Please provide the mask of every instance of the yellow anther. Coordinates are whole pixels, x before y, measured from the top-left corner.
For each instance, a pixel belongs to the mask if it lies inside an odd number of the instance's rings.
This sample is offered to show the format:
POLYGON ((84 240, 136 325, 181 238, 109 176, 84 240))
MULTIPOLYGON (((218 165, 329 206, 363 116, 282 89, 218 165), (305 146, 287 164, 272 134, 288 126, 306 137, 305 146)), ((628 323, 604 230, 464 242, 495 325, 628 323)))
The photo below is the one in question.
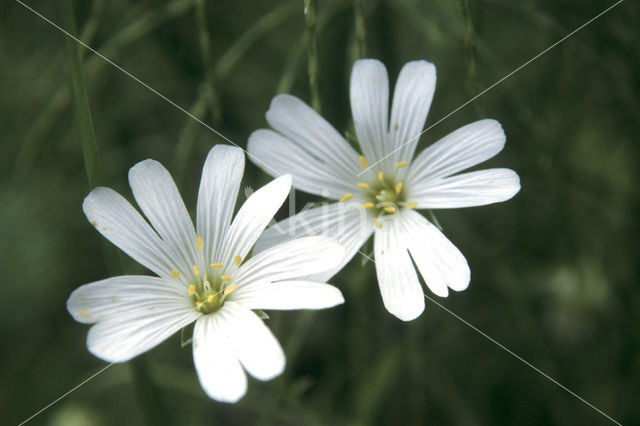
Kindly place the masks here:
POLYGON ((391 206, 386 206, 385 208, 384 206, 384 211, 388 212, 389 213, 394 213, 396 211, 395 207, 391 206))
POLYGON ((352 200, 353 194, 351 193, 347 193, 338 201, 343 202, 345 202, 350 200, 351 198, 352 200))
POLYGON ((196 247, 197 251, 202 251, 204 247, 204 242, 202 238, 203 237, 198 236, 196 240, 196 247))
POLYGON ((196 265, 194 263, 193 268, 194 274, 197 276, 199 276, 199 271, 196 265))
POLYGON ((362 182, 358 182, 357 185, 360 188, 365 189, 369 188, 369 185, 366 183, 362 182))
POLYGON ((384 179, 384 176, 382 171, 381 172, 380 171, 378 175, 378 179, 381 183, 384 179))
POLYGON ((415 208, 416 207, 418 203, 415 201, 411 201, 407 203, 406 203, 405 207, 411 209, 415 208))
POLYGON ((397 184, 396 182, 395 189, 396 193, 398 194, 402 191, 403 185, 403 183, 402 182, 398 182, 397 184))
POLYGON ((188 288, 188 293, 191 297, 192 296, 195 294, 196 288, 194 284, 190 284, 188 288))
POLYGON ((97 222, 93 220, 93 221, 90 222, 90 223, 93 227, 97 227, 97 222))
POLYGON ((212 302, 214 300, 215 296, 213 295, 209 295, 207 298, 207 302, 212 302))
POLYGON ((226 282, 228 282, 232 280, 232 277, 227 275, 223 275, 219 277, 222 278, 220 279, 226 282))
POLYGON ((401 162, 395 163, 394 166, 398 168, 402 168, 408 165, 408 161, 403 161, 401 162))
POLYGON ((231 285, 225 288, 223 293, 226 297, 227 296, 232 293, 238 288, 237 285, 233 284, 231 284, 231 285))
POLYGON ((234 263, 237 267, 238 266, 242 263, 242 257, 239 255, 235 255, 234 259, 234 263))
POLYGON ((366 169, 368 167, 368 163, 365 157, 364 156, 360 156, 359 159, 361 165, 363 169, 366 169))
POLYGON ((367 202, 363 204, 362 203, 362 207, 366 209, 374 207, 374 204, 371 202, 367 202))
POLYGON ((380 229, 382 228, 382 224, 378 219, 374 218, 373 221, 374 225, 378 228, 380 229))
POLYGON ((176 269, 175 268, 171 270, 171 274, 174 279, 178 279, 180 276, 180 272, 176 269))
POLYGON ((221 263, 211 263, 210 266, 213 269, 220 269, 224 267, 225 266, 221 263))
POLYGON ((201 303, 197 305, 196 309, 199 311, 203 310, 202 309, 202 305, 201 303))

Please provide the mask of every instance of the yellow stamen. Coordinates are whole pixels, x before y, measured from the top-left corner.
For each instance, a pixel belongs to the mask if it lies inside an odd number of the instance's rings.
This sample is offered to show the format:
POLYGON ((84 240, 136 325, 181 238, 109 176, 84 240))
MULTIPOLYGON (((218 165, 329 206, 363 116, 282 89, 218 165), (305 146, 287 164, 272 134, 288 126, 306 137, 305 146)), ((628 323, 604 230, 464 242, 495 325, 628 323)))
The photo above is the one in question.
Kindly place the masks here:
POLYGON ((351 193, 347 193, 338 201, 343 202, 345 202, 350 200, 353 196, 353 194, 351 193))
POLYGON ((362 207, 366 209, 374 207, 374 204, 371 202, 367 202, 362 205, 362 207))
POLYGON ((396 182, 395 189, 396 193, 398 194, 402 191, 403 185, 403 183, 402 182, 398 182, 397 184, 396 182))
POLYGON ((380 171, 378 175, 378 179, 381 183, 384 179, 384 176, 382 171, 381 172, 380 171))
POLYGON ((191 284, 190 284, 188 288, 188 293, 191 297, 192 296, 195 294, 196 289, 195 285, 191 284))
POLYGON ((226 297, 227 296, 232 293, 238 288, 237 285, 233 284, 225 288, 223 293, 226 297))
POLYGON ((380 229, 382 228, 382 224, 378 219, 374 218, 373 221, 374 225, 378 228, 380 229))
POLYGON ((223 275, 220 277, 223 281, 228 282, 232 280, 232 277, 227 275, 223 275))
POLYGON ((174 269, 171 270, 171 274, 174 279, 178 279, 180 276, 180 274, 178 270, 174 268, 174 269))
POLYGON ((209 295, 207 298, 207 302, 212 302, 214 300, 215 296, 213 295, 209 295))
POLYGON ((359 188, 365 189, 369 188, 369 185, 366 183, 361 182, 357 183, 357 185, 359 188))
POLYGON ((418 203, 415 201, 411 201, 407 203, 406 203, 405 207, 411 209, 415 208, 416 207, 418 203))
POLYGON ((196 265, 194 263, 193 268, 194 274, 197 276, 199 276, 199 271, 196 265))
POLYGON ((235 255, 234 259, 234 263, 237 267, 238 266, 242 263, 242 257, 239 255, 235 255))
POLYGON ((363 169, 366 169, 368 167, 368 163, 365 157, 364 156, 360 156, 359 159, 361 165, 363 169))
POLYGON ((394 213, 396 211, 395 207, 391 206, 388 206, 384 207, 384 210, 389 213, 394 213))
POLYGON ((395 163, 394 166, 398 168, 402 168, 408 165, 408 161, 403 161, 401 162, 395 163))
POLYGON ((221 263, 211 263, 210 266, 213 269, 220 269, 224 267, 225 266, 221 263))
POLYGON ((204 246, 204 242, 202 238, 203 237, 197 236, 196 243, 196 247, 197 251, 202 251, 204 246))

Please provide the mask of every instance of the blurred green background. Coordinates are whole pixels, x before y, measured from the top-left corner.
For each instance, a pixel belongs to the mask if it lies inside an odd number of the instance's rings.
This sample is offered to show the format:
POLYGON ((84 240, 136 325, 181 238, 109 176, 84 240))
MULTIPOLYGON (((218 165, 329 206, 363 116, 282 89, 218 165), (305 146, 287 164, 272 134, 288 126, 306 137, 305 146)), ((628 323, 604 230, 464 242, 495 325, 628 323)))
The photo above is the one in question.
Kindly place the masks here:
MULTIPOLYGON (((479 117, 500 120, 507 134, 506 150, 483 166, 514 168, 521 176, 522 190, 513 200, 492 206, 437 212, 446 234, 463 251, 473 271, 469 290, 438 301, 623 424, 640 424, 640 261, 638 215, 640 88, 638 3, 628 0, 422 136, 421 147, 479 117)), ((405 325, 383 310, 372 266, 358 257, 332 281, 344 291, 348 303, 335 309, 317 312, 272 312, 268 323, 287 351, 288 363, 284 375, 267 384, 251 380, 247 396, 234 406, 209 401, 197 382, 189 348, 181 349, 178 334, 142 357, 165 406, 156 410, 167 424, 197 425, 246 424, 435 424, 456 425, 611 424, 606 418, 519 361, 429 300, 423 316, 405 325)), ((74 322, 64 307, 69 293, 81 284, 109 276, 103 256, 103 241, 82 215, 81 203, 89 188, 84 169, 64 35, 17 3, 3 0, 0 16, 0 268, 2 272, 0 306, 0 410, 3 424, 17 424, 106 365, 86 351, 87 326, 74 322)), ((274 94, 288 91, 310 103, 305 18, 302 0, 74 1, 76 32, 94 48, 243 147, 251 131, 266 126, 264 115, 274 94)), ((401 0, 317 1, 318 85, 323 115, 341 131, 351 126, 347 92, 351 65, 359 53, 353 6, 363 5, 366 53, 386 63, 392 83, 406 60, 425 59, 435 63, 439 76, 428 126, 612 4, 614 1, 486 0, 434 1, 401 0)), ((159 160, 174 174, 188 206, 194 207, 199 177, 207 150, 222 139, 87 50, 79 50, 106 183, 132 199, 125 177, 132 164, 149 157, 159 160)), ((36 417, 30 424, 71 425, 137 425, 148 421, 130 364, 114 365, 36 417)), ((259 187, 270 179, 248 162, 243 186, 259 187)), ((53 2, 29 1, 31 6, 57 23, 64 22, 53 2)), ((132 260, 122 258, 127 273, 144 272, 132 260)), ((297 208, 314 199, 298 193, 297 208)))

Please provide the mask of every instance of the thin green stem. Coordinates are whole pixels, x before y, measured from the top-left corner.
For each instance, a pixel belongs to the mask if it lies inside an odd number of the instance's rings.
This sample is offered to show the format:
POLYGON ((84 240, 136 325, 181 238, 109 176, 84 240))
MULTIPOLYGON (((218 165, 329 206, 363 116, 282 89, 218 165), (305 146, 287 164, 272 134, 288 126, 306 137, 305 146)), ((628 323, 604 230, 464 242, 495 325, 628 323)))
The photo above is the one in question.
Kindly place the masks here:
MULTIPOLYGON (((468 2, 468 0, 459 0, 459 9, 462 16, 465 48, 467 54, 469 87, 471 93, 479 93, 483 88, 477 78, 477 49, 475 31, 468 2)), ((480 103, 474 103, 477 112, 479 113, 480 103)))
MULTIPOLYGON (((175 147, 175 151, 174 156, 175 160, 174 167, 174 175, 178 187, 184 178, 187 168, 188 160, 194 144, 198 131, 202 128, 199 122, 187 116, 186 122, 181 132, 179 140, 175 147)), ((206 103, 206 95, 200 94, 197 99, 191 107, 189 111, 191 114, 201 120, 206 112, 207 101, 206 103)))
POLYGON ((307 29, 307 43, 309 84, 311 96, 311 103, 313 108, 319 113, 321 113, 321 105, 318 78, 319 71, 318 46, 316 20, 316 6, 314 0, 304 0, 304 11, 307 29))
MULTIPOLYGON (((150 12, 145 10, 140 12, 140 16, 104 43, 101 53, 112 59, 118 56, 125 47, 132 45, 141 38, 169 20, 180 16, 188 11, 193 5, 193 0, 177 0, 167 4, 161 11, 154 9, 150 12)), ((59 122, 61 115, 65 112, 70 101, 70 95, 67 87, 60 87, 50 98, 48 103, 28 133, 17 157, 15 168, 18 175, 26 176, 32 170, 39 144, 49 133, 52 127, 59 122)), ((96 55, 92 55, 83 61, 87 75, 96 75, 107 63, 96 55)), ((93 22, 97 20, 94 15, 100 13, 100 7, 93 7, 89 19, 80 39, 90 45, 93 31, 93 22)), ((81 58, 85 57, 88 51, 83 48, 80 52, 81 58)), ((131 8, 133 11, 126 15, 135 15, 135 9, 131 8)), ((129 19, 125 17, 121 20, 125 23, 129 19)))
POLYGON ((214 124, 220 122, 222 114, 220 100, 216 89, 215 80, 215 72, 212 55, 211 44, 211 36, 207 20, 206 7, 205 0, 196 0, 196 16, 200 50, 202 60, 204 69, 205 79, 205 92, 209 111, 214 124))
MULTIPOLYGON (((69 37, 65 36, 64 41, 68 59, 72 90, 72 99, 85 167, 89 185, 92 189, 103 184, 103 178, 94 128, 82 66, 79 48, 75 41, 69 37)), ((149 425, 159 425, 168 424, 168 419, 157 391, 153 385, 143 360, 138 359, 131 364, 133 378, 139 402, 149 425)), ((73 34, 77 32, 72 4, 70 0, 56 0, 56 7, 62 26, 73 34)), ((113 250, 105 250, 105 259, 109 269, 119 269, 112 256, 113 250)))
MULTIPOLYGON (((101 185, 103 180, 97 145, 84 77, 81 65, 79 49, 74 40, 65 36, 64 38, 65 48, 67 53, 72 87, 72 96, 76 117, 76 123, 80 139, 86 174, 91 188, 101 185)), ((63 26, 69 29, 72 33, 76 32, 72 6, 69 0, 58 0, 56 4, 63 26)))
POLYGON ((353 7, 355 24, 355 28, 357 51, 357 58, 366 58, 366 31, 364 15, 365 0, 353 0, 353 7))

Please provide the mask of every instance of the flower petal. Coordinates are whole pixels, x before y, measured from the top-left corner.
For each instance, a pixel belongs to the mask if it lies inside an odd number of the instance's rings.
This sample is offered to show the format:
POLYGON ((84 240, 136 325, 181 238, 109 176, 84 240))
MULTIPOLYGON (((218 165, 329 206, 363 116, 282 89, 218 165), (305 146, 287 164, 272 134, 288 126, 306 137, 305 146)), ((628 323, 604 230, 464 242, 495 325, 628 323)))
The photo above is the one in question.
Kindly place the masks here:
POLYGON ((176 260, 172 257, 172 253, 151 227, 129 202, 119 194, 110 188, 99 187, 92 190, 83 203, 83 210, 89 221, 101 234, 135 260, 161 277, 171 278, 171 269, 175 267, 176 260))
POLYGON ((152 225, 166 244, 170 246, 176 257, 181 261, 178 270, 188 280, 194 280, 194 275, 191 267, 194 263, 202 264, 202 255, 196 251, 196 236, 192 221, 172 178, 166 169, 157 161, 148 159, 141 162, 132 167, 129 172, 129 182, 136 201, 152 225))
POLYGON ((304 309, 325 309, 344 303, 344 299, 339 289, 329 284, 307 281, 281 281, 276 283, 266 282, 253 282, 242 286, 230 296, 232 300, 249 309, 283 310, 304 309))
POLYGON ((251 311, 232 301, 224 303, 223 310, 230 315, 224 315, 230 333, 229 337, 240 361, 247 372, 257 379, 265 381, 274 378, 283 372, 286 362, 284 353, 280 345, 268 327, 251 311))
POLYGON ((199 318, 196 322, 193 334, 193 359, 200 383, 206 393, 209 397, 218 401, 232 403, 236 402, 245 395, 247 388, 247 378, 240 364, 231 342, 229 326, 225 319, 224 308, 217 313, 199 318))
POLYGON ((356 61, 352 69, 350 85, 350 99, 353 118, 356 134, 364 156, 372 163, 380 159, 386 154, 388 127, 389 91, 387 71, 383 63, 374 59, 362 59, 356 61))
POLYGON ((322 117, 309 106, 298 98, 287 94, 283 94, 275 97, 272 101, 269 109, 266 114, 267 121, 273 128, 295 144, 323 162, 332 175, 339 179, 345 177, 352 178, 359 170, 359 163, 358 154, 338 132, 322 117))
POLYGON ((299 144, 271 130, 261 129, 250 134, 247 151, 251 154, 250 159, 265 172, 271 175, 291 174, 293 187, 312 194, 339 200, 345 193, 353 191, 356 181, 355 172, 348 174, 329 165, 326 159, 314 156, 299 144))
POLYGON ((374 225, 367 212, 357 203, 335 203, 305 210, 272 226, 264 232, 256 244, 255 252, 260 252, 288 240, 305 236, 323 235, 333 239, 345 249, 342 261, 333 268, 325 272, 313 275, 313 281, 325 282, 343 268, 372 234, 374 225))
POLYGON ((198 198, 197 209, 197 225, 198 235, 204 239, 204 257, 209 263, 218 261, 212 257, 220 252, 222 243, 228 232, 233 214, 245 164, 244 154, 241 149, 225 145, 216 145, 209 152, 203 169, 198 198))
POLYGON ((503 149, 506 139, 503 129, 499 122, 489 119, 485 119, 463 126, 426 148, 411 164, 407 179, 411 185, 415 185, 438 178, 449 176, 483 162, 493 157, 503 149))
POLYGON ((403 234, 401 221, 393 218, 383 222, 381 229, 376 230, 374 237, 374 249, 377 277, 384 304, 388 311, 403 321, 409 321, 418 317, 424 311, 424 294, 415 269, 412 263, 407 250, 406 242, 400 240, 403 234))
POLYGON ((90 329, 87 341, 89 351, 98 357, 110 362, 124 362, 152 348, 183 327, 194 321, 200 315, 194 310, 185 287, 179 282, 162 278, 142 276, 120 276, 81 286, 72 293, 67 302, 67 309, 77 321, 85 323, 98 323, 90 329))
POLYGON ((511 169, 487 169, 462 174, 415 186, 410 190, 409 199, 418 202, 418 208, 456 208, 477 206, 500 202, 510 199, 520 190, 520 183, 518 175, 511 169))
POLYGON ((416 211, 408 210, 403 212, 404 237, 407 242, 411 255, 429 289, 435 294, 441 297, 447 297, 449 287, 456 291, 462 291, 468 287, 470 279, 470 270, 466 260, 460 251, 432 224, 416 211))
POLYGON ((323 236, 311 236, 291 240, 262 251, 251 258, 240 268, 234 278, 236 283, 241 287, 245 284, 258 281, 265 281, 269 282, 299 278, 323 272, 335 267, 342 259, 344 255, 344 248, 330 238, 323 236))
POLYGON ((420 133, 423 129, 430 107, 436 87, 436 69, 434 65, 424 60, 408 62, 401 70, 395 87, 392 106, 389 133, 389 145, 387 149, 390 152, 400 147, 393 155, 393 162, 410 161, 413 157, 420 133))
POLYGON ((232 259, 237 255, 244 259, 268 223, 282 205, 291 188, 291 178, 288 174, 276 179, 259 189, 248 198, 238 212, 230 228, 219 255, 223 258, 219 261, 224 264, 231 264, 232 259))

